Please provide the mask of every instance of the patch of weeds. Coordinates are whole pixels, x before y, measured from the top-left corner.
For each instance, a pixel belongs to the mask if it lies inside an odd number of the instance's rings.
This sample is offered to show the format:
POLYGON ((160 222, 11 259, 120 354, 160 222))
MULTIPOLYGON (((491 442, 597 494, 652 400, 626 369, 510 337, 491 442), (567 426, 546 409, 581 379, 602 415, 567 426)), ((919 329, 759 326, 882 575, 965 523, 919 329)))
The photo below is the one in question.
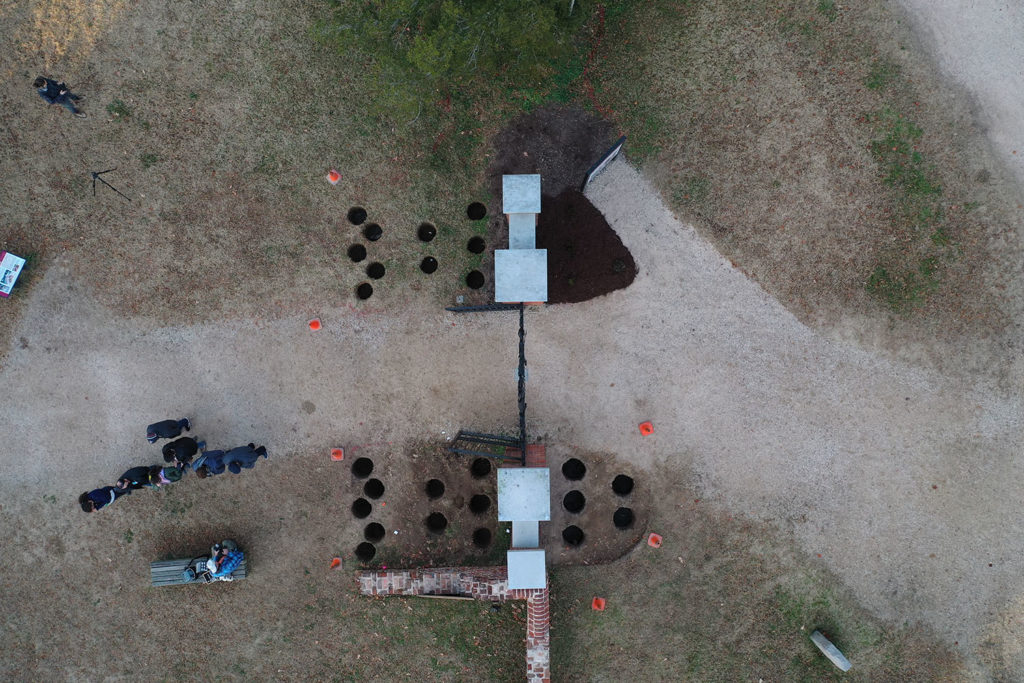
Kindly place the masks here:
POLYGON ((189 509, 193 506, 193 502, 180 502, 172 500, 167 500, 164 507, 171 515, 183 515, 187 513, 189 509))
POLYGON ((900 75, 900 70, 899 65, 885 60, 878 60, 872 63, 868 76, 863 80, 866 87, 873 90, 882 90, 893 84, 900 75))
POLYGON ((703 203, 710 196, 711 184, 710 179, 705 176, 698 175, 684 177, 681 184, 674 189, 673 197, 677 203, 688 205, 694 205, 703 203))
POLYGON ((877 266, 867 281, 866 288, 871 295, 885 302, 893 312, 904 313, 921 304, 929 293, 938 287, 938 259, 933 256, 927 256, 920 259, 914 268, 907 268, 900 271, 891 272, 882 265, 877 266))
POLYGON ((190 91, 188 95, 188 97, 191 101, 195 101, 198 100, 199 94, 194 91, 190 91))
POLYGON ((110 115, 116 118, 128 118, 133 114, 127 104, 123 100, 115 99, 107 105, 106 110, 110 115))
POLYGON ((950 246, 952 243, 951 237, 946 226, 940 225, 930 234, 930 239, 933 244, 937 246, 944 247, 950 246))
POLYGON ((134 536, 132 529, 126 529, 123 535, 123 539, 126 544, 129 544, 133 542, 134 536))
POLYGON ((160 157, 154 153, 145 153, 140 156, 140 160, 142 164, 144 170, 148 169, 159 161, 160 161, 160 157))
POLYGON ((872 154, 884 172, 884 182, 902 190, 907 199, 915 200, 928 196, 941 194, 942 190, 941 186, 932 181, 925 169, 923 155, 915 148, 924 132, 912 120, 888 107, 887 107, 868 118, 875 123, 876 131, 883 136, 873 141, 870 146, 872 154))
POLYGON ((51 494, 48 494, 43 496, 43 500, 48 503, 53 504, 57 503, 56 502, 56 496, 51 494))
POLYGON ((817 6, 818 12, 824 16, 830 23, 836 20, 838 13, 835 2, 834 0, 819 0, 817 6))

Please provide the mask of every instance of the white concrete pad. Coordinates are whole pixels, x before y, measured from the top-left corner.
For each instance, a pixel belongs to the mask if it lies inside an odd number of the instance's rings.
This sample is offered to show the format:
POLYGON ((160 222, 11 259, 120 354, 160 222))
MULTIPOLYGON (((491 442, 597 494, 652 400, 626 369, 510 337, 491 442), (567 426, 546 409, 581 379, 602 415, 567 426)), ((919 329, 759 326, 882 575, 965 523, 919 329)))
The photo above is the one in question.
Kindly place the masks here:
POLYGON ((539 547, 539 521, 512 521, 512 548, 535 548, 539 547))
POLYGON ((509 249, 516 250, 526 249, 531 250, 535 249, 536 245, 536 214, 513 213, 508 215, 509 231, 509 249))
POLYGON ((541 213, 541 176, 537 174, 525 174, 523 175, 503 175, 502 186, 503 212, 507 214, 518 213, 541 213))
POLYGON ((507 551, 508 580, 510 589, 537 589, 546 587, 545 551, 540 549, 530 549, 528 550, 511 550, 507 551))
POLYGON ((547 284, 547 250, 527 249, 510 249, 508 250, 495 250, 495 301, 501 303, 546 302, 548 297, 547 284))
POLYGON ((529 468, 498 468, 497 492, 499 521, 550 521, 550 468, 531 467, 529 468))

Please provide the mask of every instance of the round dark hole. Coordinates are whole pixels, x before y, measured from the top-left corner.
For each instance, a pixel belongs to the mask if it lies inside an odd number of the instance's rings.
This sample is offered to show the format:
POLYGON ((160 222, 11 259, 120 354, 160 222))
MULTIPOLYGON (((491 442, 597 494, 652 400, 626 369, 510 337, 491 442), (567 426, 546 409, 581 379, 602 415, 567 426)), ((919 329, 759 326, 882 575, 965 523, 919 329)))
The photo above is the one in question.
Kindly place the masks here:
POLYGON ((566 479, 573 481, 583 480, 586 472, 586 467, 583 462, 575 458, 571 458, 564 463, 562 467, 562 472, 566 479))
POLYGON ((358 559, 363 562, 368 562, 373 559, 376 553, 375 547, 372 543, 364 542, 358 545, 355 552, 358 559))
POLYGON ((360 262, 365 259, 367 254, 366 249, 362 244, 354 244, 349 247, 347 254, 353 262, 360 262))
POLYGON ((374 522, 367 525, 364 530, 364 537, 367 541, 378 542, 384 538, 385 533, 385 529, 382 524, 374 522))
POLYGON ((565 528, 562 533, 563 540, 570 546, 576 547, 582 544, 585 536, 583 531, 579 527, 572 525, 565 528))
POLYGON ((383 495, 385 488, 382 482, 377 479, 369 479, 364 486, 364 494, 371 499, 378 499, 383 495))
POLYGON ((420 267, 421 271, 427 274, 431 274, 435 272, 438 267, 438 263, 436 259, 429 256, 424 258, 421 262, 420 267))
POLYGON ((483 528, 476 529, 473 534, 473 544, 479 548, 486 548, 490 546, 492 539, 492 533, 489 529, 483 528))
POLYGON ((367 499, 359 498, 352 504, 352 513, 356 518, 361 519, 368 517, 372 510, 372 505, 367 499))
POLYGON ((466 275, 466 284, 472 289, 478 289, 483 286, 485 279, 483 274, 480 271, 474 270, 466 275))
POLYGON ((348 212, 347 216, 350 223, 354 225, 361 225, 367 219, 367 212, 364 208, 356 206, 351 208, 348 212))
POLYGON ((360 457, 353 462, 351 470, 354 475, 359 478, 366 478, 371 474, 374 468, 374 464, 370 458, 360 457))
POLYGON ((370 241, 377 241, 382 236, 383 232, 382 227, 375 223, 369 223, 364 227, 363 232, 364 237, 370 241))
POLYGON ((357 297, 362 300, 365 300, 371 297, 373 293, 373 288, 371 284, 367 283, 361 283, 356 289, 357 297))
POLYGON ((612 483, 613 492, 618 495, 623 496, 630 494, 634 487, 634 482, 632 478, 626 475, 619 474, 615 477, 612 483))
POLYGON ((613 516, 613 521, 616 527, 616 528, 624 530, 632 527, 634 520, 634 516, 633 512, 630 508, 620 507, 615 512, 613 516))
POLYGON ((563 499, 563 505, 566 510, 571 513, 579 513, 584 509, 585 503, 585 497, 582 492, 575 490, 566 493, 563 499))
POLYGON ((480 220, 487 216, 487 208, 483 203, 477 202, 472 202, 467 208, 467 215, 470 220, 480 220))
POLYGON ((425 523, 428 529, 431 533, 440 534, 445 530, 448 524, 448 520, 442 513, 434 512, 427 517, 425 523))
POLYGON ((491 500, 487 495, 479 494, 471 497, 469 504, 470 511, 475 514, 481 514, 485 512, 490 508, 491 500))
POLYGON ((471 473, 474 478, 483 478, 490 474, 492 467, 492 465, 489 459, 481 457, 474 460, 471 466, 471 473))
POLYGON ((435 499, 439 498, 444 494, 445 486, 441 480, 435 479, 430 479, 425 486, 425 492, 430 499, 435 499))
POLYGON ((385 275, 386 269, 384 265, 378 262, 374 262, 368 266, 366 272, 369 277, 375 279, 380 279, 385 275))
POLYGON ((467 248, 471 253, 478 254, 482 253, 485 249, 485 242, 483 238, 479 236, 474 236, 467 242, 467 248))
POLYGON ((418 228, 417 235, 420 240, 424 242, 429 242, 433 240, 436 235, 436 227, 432 224, 428 222, 422 222, 418 228))

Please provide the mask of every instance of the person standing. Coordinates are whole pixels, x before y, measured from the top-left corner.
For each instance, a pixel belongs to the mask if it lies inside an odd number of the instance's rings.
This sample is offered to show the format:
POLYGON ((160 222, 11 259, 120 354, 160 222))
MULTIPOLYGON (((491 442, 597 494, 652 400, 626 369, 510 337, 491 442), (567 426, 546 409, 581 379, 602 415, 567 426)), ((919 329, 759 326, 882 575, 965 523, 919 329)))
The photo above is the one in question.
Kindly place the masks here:
POLYGON ((180 468, 190 464, 193 458, 198 451, 205 449, 206 442, 197 442, 194 438, 188 437, 182 437, 163 446, 162 451, 164 461, 168 463, 173 463, 180 468))
POLYGON ((257 460, 261 457, 267 458, 267 452, 265 446, 256 447, 252 442, 246 446, 234 448, 225 453, 222 461, 229 471, 236 474, 240 473, 242 468, 248 469, 254 467, 257 460))
POLYGON ((111 486, 107 486, 83 493, 79 498, 79 502, 83 511, 89 513, 99 510, 112 503, 123 495, 127 495, 131 493, 130 489, 111 486))
POLYGON ((191 431, 191 422, 186 418, 179 420, 166 420, 152 424, 147 427, 147 441, 152 444, 162 438, 167 439, 173 439, 179 436, 182 431, 191 431))
POLYGON ((39 75, 35 80, 33 84, 37 91, 40 97, 50 104, 59 104, 67 109, 77 117, 86 119, 87 115, 78 108, 74 103, 84 98, 70 92, 66 84, 39 75))
POLYGON ((129 469, 118 478, 116 485, 119 488, 129 490, 137 490, 145 487, 149 485, 149 477, 151 466, 137 466, 129 469))

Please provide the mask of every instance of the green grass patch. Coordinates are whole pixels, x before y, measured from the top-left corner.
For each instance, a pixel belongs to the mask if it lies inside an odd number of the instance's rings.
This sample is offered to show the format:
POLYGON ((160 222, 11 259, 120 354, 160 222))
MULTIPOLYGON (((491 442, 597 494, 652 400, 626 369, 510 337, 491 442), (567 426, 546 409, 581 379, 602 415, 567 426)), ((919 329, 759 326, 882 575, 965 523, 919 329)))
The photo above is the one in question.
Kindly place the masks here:
POLYGON ((900 69, 898 65, 892 62, 885 60, 877 60, 872 63, 868 76, 864 80, 865 86, 872 90, 883 90, 894 84, 900 75, 900 69))
POLYGON ((153 153, 145 153, 140 156, 140 160, 142 164, 144 170, 148 169, 161 160, 159 156, 153 153))
POLYGON ((106 106, 106 111, 112 116, 116 118, 122 118, 122 119, 131 117, 132 113, 127 104, 123 100, 115 99, 106 106))

